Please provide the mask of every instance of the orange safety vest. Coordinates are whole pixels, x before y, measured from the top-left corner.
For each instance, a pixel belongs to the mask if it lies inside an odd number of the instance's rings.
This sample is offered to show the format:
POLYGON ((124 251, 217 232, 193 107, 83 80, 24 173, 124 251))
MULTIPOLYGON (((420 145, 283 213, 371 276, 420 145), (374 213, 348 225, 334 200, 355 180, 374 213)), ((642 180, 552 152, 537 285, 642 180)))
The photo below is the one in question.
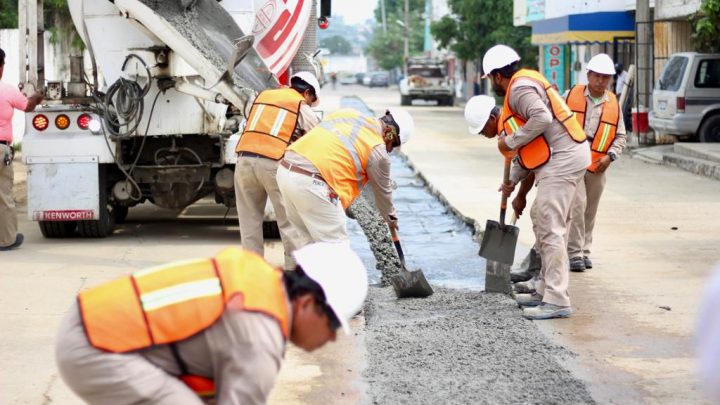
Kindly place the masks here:
POLYGON ((381 134, 382 128, 378 120, 372 117, 364 116, 357 110, 346 108, 330 114, 317 126, 288 148, 306 158, 316 167, 327 184, 337 193, 344 208, 347 209, 360 194, 362 188, 368 180, 366 169, 371 150, 378 145, 384 144, 381 134))
MULTIPOLYGON (((606 154, 614 142, 617 132, 620 116, 620 110, 618 101, 614 93, 610 92, 606 92, 608 99, 603 105, 599 124, 594 134, 591 146, 592 161, 587 170, 595 172, 598 165, 597 161, 606 154)), ((586 85, 576 85, 570 91, 567 97, 567 103, 571 110, 576 113, 578 121, 585 129, 587 112, 590 106, 585 95, 586 85)))
POLYGON ((244 130, 236 147, 236 153, 243 152, 252 152, 276 160, 281 158, 290 142, 293 134, 297 127, 301 102, 305 100, 302 94, 291 88, 265 90, 259 94, 253 104, 244 130))
MULTIPOLYGON (((221 317, 226 307, 238 310, 263 313, 277 321, 285 338, 289 337, 289 310, 281 270, 273 268, 259 256, 254 253, 236 248, 226 248, 213 258, 184 261, 139 271, 78 294, 79 307, 88 342, 98 349, 114 353, 123 353, 147 348, 154 345, 171 344, 188 338, 210 327, 221 317)), ((201 376, 182 375, 181 379, 200 395, 215 391, 213 381, 201 376)))
MULTIPOLYGON (((538 83, 543 87, 549 100, 553 115, 565 128, 570 136, 575 142, 582 143, 587 138, 582 128, 575 119, 571 119, 574 115, 558 92, 554 89, 543 75, 536 71, 525 69, 521 69, 512 76, 504 102, 503 110, 498 125, 500 130, 504 130, 509 137, 526 123, 527 119, 512 111, 509 104, 510 95, 514 82, 519 79, 529 79, 538 83)), ((531 170, 539 168, 550 160, 551 151, 544 134, 542 134, 518 149, 518 162, 524 169, 531 170)))

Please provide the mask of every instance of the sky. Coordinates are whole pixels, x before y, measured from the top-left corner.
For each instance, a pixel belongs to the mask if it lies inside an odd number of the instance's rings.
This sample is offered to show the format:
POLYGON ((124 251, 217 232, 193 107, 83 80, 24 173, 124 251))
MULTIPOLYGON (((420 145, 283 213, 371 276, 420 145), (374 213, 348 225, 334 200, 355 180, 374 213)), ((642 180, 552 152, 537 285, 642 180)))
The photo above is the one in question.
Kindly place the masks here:
POLYGON ((332 16, 343 16, 344 22, 347 24, 353 24, 363 22, 368 19, 373 19, 373 12, 377 4, 377 0, 334 0, 332 3, 332 16))

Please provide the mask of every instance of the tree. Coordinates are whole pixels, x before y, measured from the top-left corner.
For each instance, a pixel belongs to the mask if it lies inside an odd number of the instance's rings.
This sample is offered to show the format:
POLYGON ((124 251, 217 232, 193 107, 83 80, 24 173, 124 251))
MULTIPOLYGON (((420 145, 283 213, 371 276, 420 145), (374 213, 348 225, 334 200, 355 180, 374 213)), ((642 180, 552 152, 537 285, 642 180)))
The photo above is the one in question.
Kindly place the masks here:
POLYGON ((438 42, 441 48, 451 49, 462 60, 478 60, 491 47, 496 44, 504 44, 512 47, 521 55, 523 65, 532 66, 537 65, 537 48, 530 44, 531 32, 529 27, 513 27, 513 0, 447 0, 453 16, 445 16, 440 20, 432 23, 431 32, 438 42))
POLYGON ((696 51, 708 53, 716 53, 720 52, 720 22, 720 0, 704 0, 701 5, 697 13, 690 18, 693 29, 692 40, 696 51))
POLYGON ((348 40, 343 37, 339 35, 335 35, 327 38, 322 38, 320 41, 320 47, 327 48, 330 52, 334 54, 347 55, 352 53, 352 44, 348 40))
POLYGON ((7 28, 17 28, 18 18, 17 14, 18 10, 18 5, 17 0, 2 0, 0 3, 0 29, 7 28))
MULTIPOLYGON (((383 32, 380 5, 376 6, 375 13, 376 23, 374 36, 369 45, 367 51, 378 63, 381 68, 387 70, 403 66, 404 42, 404 36, 405 28, 397 22, 404 22, 404 0, 379 0, 385 2, 386 12, 387 32, 383 32)), ((423 53, 424 21, 423 16, 425 0, 410 0, 408 20, 409 56, 417 55, 423 53)))

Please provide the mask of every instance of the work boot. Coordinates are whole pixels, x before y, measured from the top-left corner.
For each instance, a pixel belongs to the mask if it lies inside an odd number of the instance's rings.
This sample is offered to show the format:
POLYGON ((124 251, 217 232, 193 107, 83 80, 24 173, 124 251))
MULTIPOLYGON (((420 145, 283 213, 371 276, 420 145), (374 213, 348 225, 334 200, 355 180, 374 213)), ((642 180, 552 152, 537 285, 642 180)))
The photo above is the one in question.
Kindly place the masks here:
POLYGON ((592 263, 591 259, 587 256, 583 256, 583 258, 584 264, 586 269, 592 269, 593 266, 592 263))
POLYGON ((547 303, 541 303, 540 305, 533 307, 527 307, 523 308, 523 317, 532 320, 540 320, 558 318, 565 318, 570 316, 573 312, 572 308, 569 306, 559 306, 547 303))
POLYGON ((531 249, 527 256, 523 261, 521 265, 521 270, 517 272, 511 272, 511 281, 514 283, 527 281, 539 274, 541 267, 541 260, 539 254, 534 250, 536 249, 531 249))
POLYGON ((515 293, 519 294, 521 293, 525 294, 529 294, 533 293, 537 290, 536 289, 535 285, 536 279, 532 278, 530 280, 523 282, 518 282, 513 285, 513 286, 515 293))
POLYGON ((584 272, 586 269, 583 257, 574 257, 570 259, 570 271, 577 272, 584 272))
POLYGON ((519 306, 524 307, 532 307, 540 305, 542 302, 542 296, 534 292, 535 293, 519 294, 515 294, 515 299, 519 306))
POLYGON ((24 238, 23 234, 19 233, 16 235, 16 239, 15 242, 10 245, 2 247, 0 247, 0 251, 6 251, 14 249, 19 247, 23 243, 24 239, 24 238))

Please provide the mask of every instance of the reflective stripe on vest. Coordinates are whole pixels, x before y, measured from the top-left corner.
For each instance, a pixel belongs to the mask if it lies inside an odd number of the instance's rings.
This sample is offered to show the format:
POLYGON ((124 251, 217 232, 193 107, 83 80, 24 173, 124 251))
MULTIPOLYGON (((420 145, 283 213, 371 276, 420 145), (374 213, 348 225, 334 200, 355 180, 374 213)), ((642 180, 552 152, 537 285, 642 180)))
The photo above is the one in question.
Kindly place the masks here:
POLYGON ((358 111, 351 109, 341 109, 329 115, 316 127, 288 148, 309 160, 318 170, 327 183, 338 195, 345 209, 356 199, 367 180, 366 166, 371 150, 376 146, 384 143, 380 135, 382 129, 377 119, 363 115, 358 111))
POLYGON ((298 124, 301 102, 305 100, 300 93, 290 88, 266 90, 260 93, 253 104, 244 130, 236 147, 236 152, 251 152, 277 160, 282 157, 298 124))
MULTIPOLYGON (((509 104, 512 87, 516 80, 525 78, 534 81, 543 87, 550 102, 551 111, 554 119, 558 120, 565 128, 570 137, 576 142, 581 143, 586 140, 586 135, 577 121, 573 119, 574 114, 566 104, 562 98, 546 79, 539 72, 527 69, 521 69, 513 75, 510 81, 499 123, 509 137, 526 123, 526 119, 512 111, 509 104)), ((524 169, 531 170, 539 168, 550 160, 551 154, 550 148, 544 134, 538 136, 527 144, 518 149, 518 162, 524 169)))
MULTIPOLYGON (((591 147, 592 161, 587 170, 595 172, 598 165, 598 160, 607 154, 615 139, 617 132, 617 128, 619 124, 620 114, 619 104, 615 95, 611 92, 606 92, 608 100, 603 103, 600 120, 593 137, 591 147)), ((586 85, 577 85, 572 88, 567 97, 567 105, 576 113, 578 122, 585 128, 587 114, 590 108, 590 105, 585 94, 586 85)))
POLYGON ((282 272, 273 268, 254 253, 235 248, 227 248, 213 258, 179 262, 136 272, 131 275, 115 280, 79 294, 78 299, 84 326, 89 342, 96 348, 115 353, 121 353, 145 348, 153 345, 173 343, 194 335, 209 327, 220 318, 226 307, 238 310, 264 313, 277 321, 285 338, 289 332, 289 311, 282 278, 282 272))

